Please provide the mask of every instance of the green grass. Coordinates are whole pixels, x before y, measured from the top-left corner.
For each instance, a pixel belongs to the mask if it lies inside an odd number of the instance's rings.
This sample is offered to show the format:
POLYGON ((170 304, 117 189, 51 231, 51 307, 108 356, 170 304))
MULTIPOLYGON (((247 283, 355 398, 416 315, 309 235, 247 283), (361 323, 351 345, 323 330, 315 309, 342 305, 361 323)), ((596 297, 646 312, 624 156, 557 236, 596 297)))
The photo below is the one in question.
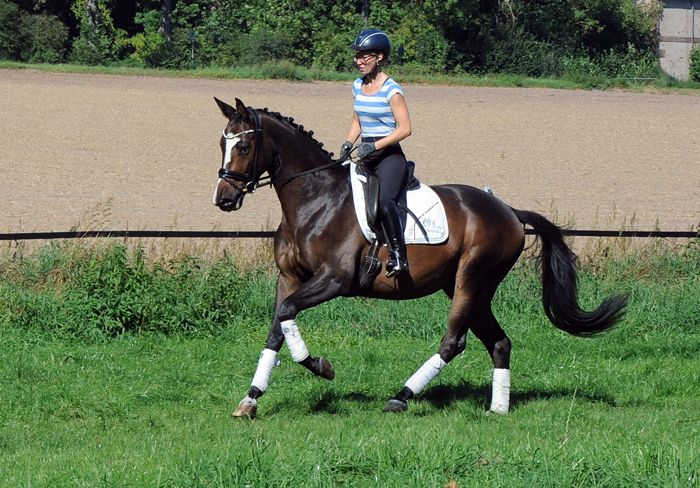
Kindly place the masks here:
POLYGON ((236 269, 235 259, 178 258, 168 266, 150 261, 139 247, 126 251, 120 246, 86 248, 83 244, 52 244, 30 254, 8 249, 0 261, 0 486, 323 486, 442 487, 454 481, 460 487, 592 486, 629 487, 700 486, 700 253, 697 241, 674 251, 647 247, 610 260, 590 258, 581 274, 581 301, 588 307, 613 291, 631 293, 627 317, 617 328, 595 339, 580 339, 563 334, 548 323, 541 310, 539 278, 529 266, 520 264, 500 287, 494 310, 513 342, 511 414, 489 417, 491 364, 481 344, 470 335, 465 353, 456 358, 401 415, 382 414, 381 407, 438 347, 450 302, 440 295, 403 303, 342 298, 302 313, 297 319, 312 354, 328 356, 337 370, 335 382, 318 379, 293 362, 285 346, 255 420, 232 419, 231 412, 248 390, 269 326, 275 277, 265 269, 236 269), (122 301, 121 326, 94 319, 122 301), (170 321, 142 305, 160 303, 173 312, 170 321), (193 323, 199 303, 212 314, 193 323), (119 299, 105 306, 111 288, 119 299), (90 285, 90 294, 77 293, 90 285))
MULTIPOLYGON (((622 89, 634 91, 647 91, 692 94, 697 94, 700 83, 692 81, 678 81, 665 75, 649 83, 622 78, 607 78, 599 76, 576 75, 559 78, 531 78, 519 75, 499 74, 476 75, 472 74, 454 75, 404 74, 399 66, 392 66, 387 71, 398 83, 492 87, 512 87, 601 90, 610 89, 622 89)), ((343 73, 304 68, 286 61, 270 62, 258 67, 214 68, 200 68, 188 70, 172 70, 111 66, 89 66, 66 64, 31 64, 7 61, 0 61, 0 69, 34 69, 48 72, 90 74, 109 74, 139 76, 180 77, 224 79, 278 79, 296 82, 325 81, 350 82, 357 77, 357 73, 343 73)))

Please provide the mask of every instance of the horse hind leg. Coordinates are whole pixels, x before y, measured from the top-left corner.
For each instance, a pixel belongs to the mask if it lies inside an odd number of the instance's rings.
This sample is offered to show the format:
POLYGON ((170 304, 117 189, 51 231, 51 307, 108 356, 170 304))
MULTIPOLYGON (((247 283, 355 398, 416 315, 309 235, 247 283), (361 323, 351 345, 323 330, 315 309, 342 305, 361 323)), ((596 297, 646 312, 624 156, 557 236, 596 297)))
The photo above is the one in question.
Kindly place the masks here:
POLYGON ((490 300, 484 298, 473 300, 467 296, 460 298, 454 297, 447 330, 437 354, 430 358, 406 383, 405 387, 383 407, 385 412, 402 412, 408 410, 407 401, 417 396, 430 381, 441 372, 448 363, 465 349, 467 333, 470 328, 485 346, 491 357, 494 365, 492 392, 492 401, 489 412, 503 414, 508 413, 510 402, 510 363, 511 343, 491 311, 490 300))
POLYGON ((437 354, 428 359, 415 374, 408 379, 403 388, 396 396, 389 400, 383 411, 388 412, 405 412, 408 408, 407 401, 416 397, 427 385, 431 380, 435 378, 450 361, 465 349, 469 321, 467 319, 473 304, 468 293, 460 297, 454 297, 447 329, 437 354))
POLYGON ((478 318, 471 328, 476 337, 482 342, 491 356, 494 367, 492 385, 492 395, 491 404, 488 413, 507 414, 510 406, 510 364, 511 342, 501 327, 493 314, 489 304, 483 308, 478 318))

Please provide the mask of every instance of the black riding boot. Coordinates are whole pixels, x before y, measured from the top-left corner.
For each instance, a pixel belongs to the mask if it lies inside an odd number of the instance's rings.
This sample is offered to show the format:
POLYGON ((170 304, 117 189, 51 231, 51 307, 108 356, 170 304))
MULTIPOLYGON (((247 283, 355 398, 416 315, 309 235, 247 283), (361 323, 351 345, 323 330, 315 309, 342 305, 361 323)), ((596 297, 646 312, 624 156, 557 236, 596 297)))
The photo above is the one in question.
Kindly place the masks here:
POLYGON ((386 267, 387 271, 386 276, 389 278, 396 276, 405 271, 408 272, 408 264, 406 256, 406 248, 398 208, 394 200, 391 200, 382 210, 382 222, 388 239, 389 255, 386 267))

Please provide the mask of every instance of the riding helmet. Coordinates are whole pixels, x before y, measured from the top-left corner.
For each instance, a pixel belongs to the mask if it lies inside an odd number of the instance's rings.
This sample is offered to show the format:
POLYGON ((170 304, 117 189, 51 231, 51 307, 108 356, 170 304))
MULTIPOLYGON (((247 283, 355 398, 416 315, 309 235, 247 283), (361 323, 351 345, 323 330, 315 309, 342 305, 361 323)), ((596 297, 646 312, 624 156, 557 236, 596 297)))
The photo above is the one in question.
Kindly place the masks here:
POLYGON ((368 29, 361 32, 356 38, 354 42, 350 47, 356 51, 372 51, 384 53, 387 58, 389 56, 391 48, 391 43, 387 34, 380 30, 376 29, 368 29))

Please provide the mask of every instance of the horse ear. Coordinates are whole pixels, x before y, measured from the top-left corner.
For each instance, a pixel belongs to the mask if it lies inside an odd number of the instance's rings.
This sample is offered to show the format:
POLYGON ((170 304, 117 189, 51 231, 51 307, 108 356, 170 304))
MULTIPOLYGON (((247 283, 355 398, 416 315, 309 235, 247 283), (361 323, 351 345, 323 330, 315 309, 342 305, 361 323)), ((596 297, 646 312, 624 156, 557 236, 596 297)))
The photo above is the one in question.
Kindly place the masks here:
POLYGON ((241 115, 243 120, 247 123, 251 123, 251 119, 248 111, 244 104, 240 99, 236 98, 236 108, 241 115))
POLYGON ((221 110, 224 116, 231 120, 234 116, 236 112, 236 109, 224 102, 215 97, 214 98, 217 104, 221 110))

